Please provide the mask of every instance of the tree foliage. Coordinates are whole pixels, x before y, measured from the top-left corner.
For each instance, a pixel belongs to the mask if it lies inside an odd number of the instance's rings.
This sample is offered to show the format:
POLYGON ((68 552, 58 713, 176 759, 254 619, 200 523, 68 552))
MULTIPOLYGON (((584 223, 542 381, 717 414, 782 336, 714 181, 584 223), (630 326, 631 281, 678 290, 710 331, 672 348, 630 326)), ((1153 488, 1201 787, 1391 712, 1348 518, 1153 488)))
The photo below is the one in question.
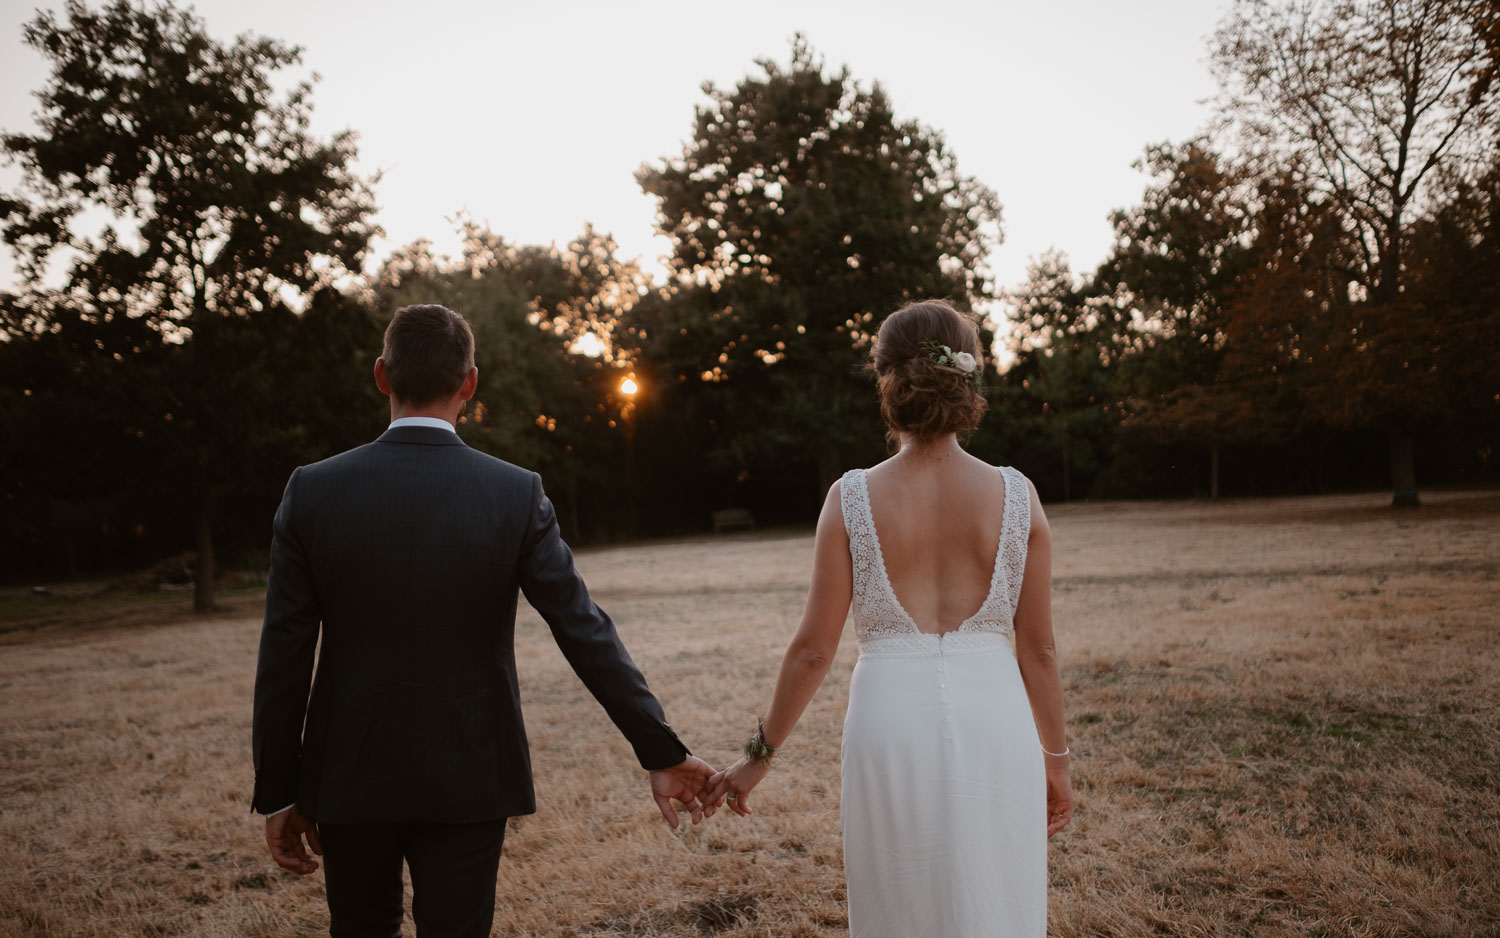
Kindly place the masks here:
MULTIPOLYGON (((93 345, 120 341, 105 360, 91 352, 71 360, 79 369, 131 357, 151 366, 131 369, 136 395, 112 395, 92 402, 109 410, 112 423, 156 440, 148 462, 160 476, 174 479, 197 515, 197 605, 212 606, 212 525, 216 498, 263 467, 280 473, 297 448, 274 449, 299 433, 276 406, 288 384, 277 374, 300 328, 294 315, 357 268, 372 233, 370 187, 353 172, 354 136, 348 132, 323 141, 310 134, 310 85, 303 83, 278 94, 273 76, 299 62, 300 51, 271 39, 246 35, 226 45, 212 38, 196 15, 167 5, 141 6, 119 0, 95 11, 74 0, 64 7, 65 19, 41 11, 24 28, 25 41, 49 60, 50 77, 38 96, 38 134, 5 134, 3 150, 22 170, 21 186, 1 199, 6 241, 19 255, 28 293, 57 293, 47 301, 11 300, 8 326, 23 333, 54 333, 66 328, 93 334, 93 345), (61 268, 62 288, 49 287, 48 271, 61 268), (101 216, 102 230, 88 229, 101 216)), ((309 368, 338 367, 329 356, 309 368)), ((330 299, 322 307, 345 309, 330 299)))
POLYGON ((1238 0, 1233 13, 1215 35, 1211 54, 1223 91, 1220 104, 1224 115, 1252 147, 1275 157, 1279 165, 1299 165, 1314 188, 1331 196, 1355 236, 1362 262, 1348 273, 1375 298, 1390 299, 1400 291, 1403 243, 1408 235, 1409 209, 1429 206, 1434 183, 1483 174, 1493 157, 1494 129, 1500 117, 1500 95, 1483 72, 1487 51, 1474 0, 1324 0, 1314 3, 1238 0))
POLYGON ((676 324, 679 338, 664 337, 682 355, 681 379, 724 385, 724 397, 756 398, 757 406, 736 416, 728 403, 721 412, 746 461, 804 459, 811 442, 822 483, 831 483, 847 454, 874 436, 868 388, 857 378, 875 321, 905 301, 925 297, 949 297, 964 307, 991 294, 985 260, 999 239, 1000 205, 991 190, 962 172, 941 134, 913 121, 897 119, 882 88, 859 84, 846 69, 831 73, 799 36, 787 66, 761 59, 759 72, 727 90, 705 85, 708 101, 697 109, 692 137, 680 155, 641 169, 638 181, 659 203, 658 229, 672 240, 673 309, 659 322, 637 322, 641 342, 676 324))
POLYGON ((1344 410, 1372 417, 1391 432, 1392 474, 1397 505, 1417 503, 1412 436, 1424 423, 1424 408, 1403 406, 1419 398, 1384 393, 1407 378, 1411 367, 1401 346, 1415 333, 1417 309, 1403 295, 1407 248, 1416 216, 1433 208, 1446 188, 1484 173, 1494 161, 1500 98, 1491 67, 1492 5, 1476 0, 1326 0, 1310 3, 1240 0, 1214 36, 1212 58, 1222 89, 1220 105, 1225 123, 1273 164, 1301 170, 1310 191, 1328 197, 1356 248, 1344 276, 1367 302, 1355 307, 1344 337, 1346 394, 1359 399, 1344 410), (1396 346, 1382 350, 1382 338, 1396 338, 1396 346))
MULTIPOLYGON (((426 240, 395 250, 369 279, 359 272, 372 229, 370 184, 353 173, 353 135, 311 135, 309 85, 286 82, 299 51, 260 36, 218 43, 191 12, 118 0, 96 11, 75 2, 29 21, 24 34, 53 69, 40 93, 39 130, 0 138, 22 181, 0 197, 5 239, 20 259, 24 288, 0 300, 0 434, 17 445, 0 448, 0 550, 10 570, 84 570, 172 553, 197 539, 200 577, 211 584, 213 545, 263 547, 269 514, 290 467, 375 438, 385 421, 370 375, 384 321, 402 304, 440 301, 474 323, 481 385, 459 428, 471 446, 543 472, 570 541, 703 531, 713 509, 743 505, 767 523, 810 521, 840 469, 880 458, 882 431, 865 363, 878 319, 909 300, 943 296, 969 309, 997 297, 984 262, 1001 238, 997 196, 961 170, 940 132, 895 114, 881 87, 828 68, 799 37, 787 62, 765 60, 731 89, 706 85, 687 143, 637 173, 673 246, 668 282, 654 285, 608 236, 588 226, 568 245, 518 245, 461 214, 459 256, 441 257, 426 240)), ((1389 437, 1395 489, 1410 489, 1414 450, 1446 480, 1494 476, 1500 462, 1500 166, 1495 129, 1500 12, 1493 0, 1238 0, 1213 40, 1222 134, 1147 147, 1142 198, 1110 215, 1115 243, 1096 270, 1075 272, 1060 253, 1044 252, 1005 297, 1015 360, 989 384, 990 417, 966 442, 978 457, 1022 467, 1048 498, 1216 492, 1220 473, 1235 494, 1371 485, 1389 437)))
POLYGON ((1017 342, 1015 360, 1006 374, 1007 382, 1021 393, 1007 400, 1010 418, 1057 455, 1055 464, 1048 458, 1048 477, 1059 480, 1056 486, 1046 485, 1049 494, 1072 499, 1075 476, 1089 477, 1100 469, 1111 428, 1118 420, 1114 381, 1123 338, 1112 305, 1095 283, 1080 283, 1064 254, 1050 250, 1028 265, 1028 280, 1006 296, 1017 342))
MULTIPOLYGON (((467 443, 504 459, 541 471, 551 486, 565 524, 577 525, 588 493, 600 488, 623 469, 623 401, 615 385, 629 365, 614 337, 622 316, 638 303, 644 278, 635 262, 620 259, 614 239, 589 227, 565 247, 514 245, 481 224, 465 219, 460 227, 464 250, 456 260, 435 255, 426 241, 397 250, 380 269, 367 301, 383 320, 408 303, 441 303, 464 314, 473 324, 480 385, 459 428, 467 443)), ((604 499, 588 500, 587 508, 605 512, 596 528, 620 523, 604 499)))
POLYGON ((311 85, 299 83, 284 98, 275 91, 272 75, 300 61, 300 51, 268 38, 245 35, 225 46, 211 38, 196 15, 167 5, 144 7, 118 0, 97 12, 70 0, 65 21, 42 11, 24 28, 25 41, 50 60, 50 82, 37 94, 39 133, 4 135, 4 150, 23 170, 23 186, 4 200, 6 242, 16 250, 29 281, 40 282, 50 257, 65 253, 71 291, 97 315, 151 316, 167 331, 197 315, 241 315, 284 304, 288 295, 307 294, 358 265, 371 233, 369 189, 351 170, 355 138, 349 131, 322 142, 308 132, 311 85), (93 211, 109 218, 98 234, 82 230, 93 211))

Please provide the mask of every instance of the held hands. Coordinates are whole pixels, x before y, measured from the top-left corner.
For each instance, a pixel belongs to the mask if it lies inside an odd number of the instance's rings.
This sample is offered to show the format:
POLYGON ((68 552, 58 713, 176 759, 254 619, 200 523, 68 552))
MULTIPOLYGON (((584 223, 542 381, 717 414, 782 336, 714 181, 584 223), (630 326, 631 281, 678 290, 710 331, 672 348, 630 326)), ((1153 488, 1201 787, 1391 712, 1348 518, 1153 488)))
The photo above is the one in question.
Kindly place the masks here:
POLYGON ((706 803, 711 811, 726 803, 732 811, 743 817, 748 817, 753 813, 748 804, 748 795, 770 770, 769 760, 753 760, 743 755, 734 765, 709 779, 706 803))
POLYGON ((770 756, 775 750, 763 746, 764 752, 757 753, 762 758, 743 757, 728 769, 717 773, 701 759, 691 756, 677 766, 650 773, 653 798, 667 823, 675 831, 678 826, 678 815, 672 804, 674 800, 690 813, 693 823, 697 825, 703 818, 710 817, 727 802, 731 810, 743 817, 753 814, 747 802, 748 794, 763 779, 770 767, 770 756))
POLYGON ((296 807, 291 808, 266 818, 266 838, 272 858, 282 868, 304 876, 315 871, 319 865, 309 854, 309 847, 313 854, 322 856, 322 849, 314 821, 300 814, 296 807), (306 845, 302 842, 305 835, 306 845))
POLYGON ((667 824, 675 831, 678 827, 678 815, 671 802, 675 800, 690 814, 692 823, 696 825, 705 817, 711 817, 715 809, 705 797, 708 781, 714 774, 713 768, 699 758, 689 755, 682 763, 669 768, 650 772, 650 785, 653 798, 667 824))

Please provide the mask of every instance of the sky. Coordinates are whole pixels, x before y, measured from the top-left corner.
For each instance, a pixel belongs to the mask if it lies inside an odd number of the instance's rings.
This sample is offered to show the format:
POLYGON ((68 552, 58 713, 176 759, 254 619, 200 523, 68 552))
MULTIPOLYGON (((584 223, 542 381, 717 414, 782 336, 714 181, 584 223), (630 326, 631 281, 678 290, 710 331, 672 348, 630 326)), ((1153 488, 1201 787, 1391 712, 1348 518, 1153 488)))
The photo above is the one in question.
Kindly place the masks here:
MULTIPOLYGON (((303 76, 317 72, 313 130, 323 136, 347 128, 359 132, 360 170, 382 174, 376 193, 384 235, 373 260, 420 237, 430 238, 442 254, 458 251, 453 219, 465 212, 516 244, 566 244, 590 221, 659 277, 671 245, 654 233, 655 203, 633 179, 640 164, 681 154, 705 80, 727 88, 754 71, 757 57, 788 61, 792 34, 802 32, 832 69, 846 64, 857 79, 884 86, 900 119, 914 118, 945 135, 963 171, 995 189, 1003 205, 1004 241, 990 260, 999 287, 1021 284, 1028 260, 1052 248, 1068 253, 1076 270, 1092 270, 1111 245, 1108 212, 1137 202, 1148 179, 1132 166, 1149 143, 1186 139, 1204 129, 1215 87, 1207 67, 1207 39, 1231 0, 1083 0, 889 3, 762 0, 754 4, 647 4, 624 0, 561 3, 355 0, 202 0, 194 5, 214 36, 227 40, 248 30, 304 47, 303 76)), ((47 70, 41 56, 21 43, 20 28, 36 8, 61 9, 61 3, 0 0, 0 130, 27 131, 47 70)), ((0 289, 16 283, 13 258, 0 252, 0 289)), ((18 171, 0 167, 0 190, 15 186, 18 171)))

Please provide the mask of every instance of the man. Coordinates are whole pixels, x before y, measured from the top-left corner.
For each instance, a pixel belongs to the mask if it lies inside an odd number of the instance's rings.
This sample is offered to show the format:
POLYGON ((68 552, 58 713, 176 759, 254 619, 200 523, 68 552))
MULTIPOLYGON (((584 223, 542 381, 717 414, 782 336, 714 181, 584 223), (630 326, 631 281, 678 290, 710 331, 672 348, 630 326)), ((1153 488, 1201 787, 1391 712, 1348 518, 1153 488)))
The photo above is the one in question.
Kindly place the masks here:
POLYGON ((383 356, 375 363, 375 383, 390 398, 391 426, 377 441, 294 471, 274 520, 270 571, 254 698, 253 754, 256 773, 253 808, 266 816, 267 842, 278 865, 306 875, 319 867, 308 853, 323 855, 332 935, 389 937, 401 931, 403 859, 413 882, 413 916, 420 938, 489 936, 506 818, 535 811, 528 747, 520 713, 513 642, 518 589, 544 618, 568 661, 633 747, 665 820, 676 828, 675 798, 698 823, 704 811, 699 797, 712 770, 681 744, 605 613, 591 601, 537 475, 466 447, 454 426, 477 384, 471 328, 465 318, 442 306, 420 305, 399 310, 385 333, 383 356))

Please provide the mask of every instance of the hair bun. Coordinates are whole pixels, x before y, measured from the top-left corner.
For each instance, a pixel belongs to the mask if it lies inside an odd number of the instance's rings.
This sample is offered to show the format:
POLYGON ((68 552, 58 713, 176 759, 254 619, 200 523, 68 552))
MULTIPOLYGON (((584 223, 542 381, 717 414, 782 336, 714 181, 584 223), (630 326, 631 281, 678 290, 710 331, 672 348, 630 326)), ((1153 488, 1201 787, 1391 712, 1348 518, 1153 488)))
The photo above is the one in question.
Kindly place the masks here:
POLYGON ((969 375, 956 368, 937 363, 922 346, 925 340, 971 355, 982 363, 978 331, 975 321, 942 301, 928 301, 907 306, 888 317, 882 324, 876 339, 873 366, 876 373, 882 413, 892 433, 929 437, 976 428, 987 408, 986 400, 969 375))

